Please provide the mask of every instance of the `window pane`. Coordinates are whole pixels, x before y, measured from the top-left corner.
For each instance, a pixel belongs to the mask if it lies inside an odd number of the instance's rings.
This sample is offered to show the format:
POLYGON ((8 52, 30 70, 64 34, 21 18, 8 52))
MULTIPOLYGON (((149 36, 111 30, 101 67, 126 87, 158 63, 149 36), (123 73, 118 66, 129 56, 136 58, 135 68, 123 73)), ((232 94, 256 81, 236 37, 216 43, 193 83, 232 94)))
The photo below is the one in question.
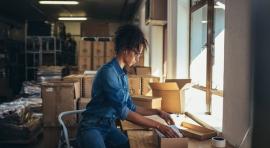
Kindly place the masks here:
POLYGON ((224 24, 225 18, 225 6, 220 0, 215 2, 214 17, 214 33, 215 31, 214 38, 214 42, 215 44, 214 49, 214 53, 212 79, 212 88, 214 89, 223 90, 223 82, 224 64, 224 31, 225 27, 224 29, 225 22, 224 24))
POLYGON ((190 72, 190 76, 192 80, 192 82, 203 86, 206 86, 206 57, 207 49, 206 45, 207 41, 207 7, 206 5, 192 13, 191 20, 191 51, 190 72))

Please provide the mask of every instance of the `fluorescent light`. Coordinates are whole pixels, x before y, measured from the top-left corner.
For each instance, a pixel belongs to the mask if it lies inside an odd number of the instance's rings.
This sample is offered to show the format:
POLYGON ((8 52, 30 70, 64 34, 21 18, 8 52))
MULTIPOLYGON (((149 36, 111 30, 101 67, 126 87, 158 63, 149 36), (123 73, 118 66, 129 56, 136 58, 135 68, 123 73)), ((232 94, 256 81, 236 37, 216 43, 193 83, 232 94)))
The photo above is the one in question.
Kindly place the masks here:
POLYGON ((65 20, 78 21, 83 21, 88 19, 85 17, 59 17, 58 20, 65 20))
POLYGON ((200 22, 204 24, 208 22, 205 20, 200 22))
POLYGON ((80 3, 77 1, 39 1, 40 4, 45 4, 60 5, 76 5, 80 3))

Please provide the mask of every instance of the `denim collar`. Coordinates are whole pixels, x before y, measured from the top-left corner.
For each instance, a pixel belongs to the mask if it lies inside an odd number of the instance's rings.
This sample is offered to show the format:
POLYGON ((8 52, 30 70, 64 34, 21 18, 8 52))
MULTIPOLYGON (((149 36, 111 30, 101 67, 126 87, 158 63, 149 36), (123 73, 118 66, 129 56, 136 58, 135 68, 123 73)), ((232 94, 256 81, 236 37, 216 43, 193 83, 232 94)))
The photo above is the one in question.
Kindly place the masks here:
POLYGON ((114 67, 119 75, 123 75, 127 74, 127 72, 124 67, 124 69, 121 68, 116 58, 113 58, 112 61, 111 61, 114 67))

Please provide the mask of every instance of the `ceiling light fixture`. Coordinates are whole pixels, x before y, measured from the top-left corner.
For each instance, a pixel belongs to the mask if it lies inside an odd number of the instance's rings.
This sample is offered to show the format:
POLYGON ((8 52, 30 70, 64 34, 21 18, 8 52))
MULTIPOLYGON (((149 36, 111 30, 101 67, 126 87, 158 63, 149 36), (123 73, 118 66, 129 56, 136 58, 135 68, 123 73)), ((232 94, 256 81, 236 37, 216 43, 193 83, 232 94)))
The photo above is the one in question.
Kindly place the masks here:
POLYGON ((58 20, 69 21, 83 21, 88 19, 85 17, 59 17, 58 20))
POLYGON ((59 5, 76 5, 80 3, 77 1, 39 1, 40 4, 44 4, 59 5))

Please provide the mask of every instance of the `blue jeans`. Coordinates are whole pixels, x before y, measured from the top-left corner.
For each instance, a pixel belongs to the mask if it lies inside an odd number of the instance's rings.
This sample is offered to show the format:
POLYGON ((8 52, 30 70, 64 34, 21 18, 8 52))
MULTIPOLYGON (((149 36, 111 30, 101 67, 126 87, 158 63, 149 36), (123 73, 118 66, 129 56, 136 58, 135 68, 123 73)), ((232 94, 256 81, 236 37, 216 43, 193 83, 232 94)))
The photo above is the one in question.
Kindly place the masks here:
POLYGON ((94 120, 83 120, 81 123, 78 133, 77 137, 80 148, 129 148, 128 138, 118 129, 116 127, 114 121, 107 118, 100 118, 102 119, 94 120))

